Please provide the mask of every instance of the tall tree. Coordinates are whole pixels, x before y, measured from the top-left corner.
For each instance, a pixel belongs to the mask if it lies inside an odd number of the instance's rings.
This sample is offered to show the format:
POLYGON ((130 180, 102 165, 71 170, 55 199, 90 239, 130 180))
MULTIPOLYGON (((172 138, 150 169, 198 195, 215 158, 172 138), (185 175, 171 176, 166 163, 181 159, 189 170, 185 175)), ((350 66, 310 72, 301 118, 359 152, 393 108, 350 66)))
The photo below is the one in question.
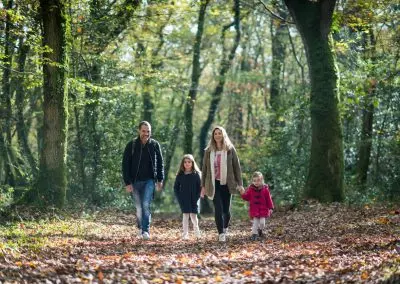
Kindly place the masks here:
MULTIPOLYGON (((374 99, 376 91, 377 84, 376 80, 372 74, 368 74, 370 77, 367 87, 364 104, 362 111, 362 124, 361 131, 360 144, 358 152, 357 171, 357 176, 360 187, 361 190, 365 191, 368 174, 368 169, 370 164, 370 160, 372 147, 373 130, 374 110, 374 99)), ((367 51, 365 55, 366 59, 370 59, 374 64, 375 58, 375 47, 376 43, 373 30, 369 29, 368 33, 364 32, 363 37, 365 42, 364 45, 365 50, 367 51)), ((369 72, 373 73, 373 71, 369 72)))
POLYGON ((4 38, 4 54, 2 59, 2 63, 4 67, 2 78, 2 86, 0 116, 1 129, 0 144, 0 155, 5 171, 4 183, 13 186, 15 185, 15 174, 13 168, 13 164, 16 162, 12 150, 12 144, 11 123, 12 119, 11 96, 11 74, 12 64, 14 45, 12 31, 12 24, 11 15, 14 4, 13 5, 13 0, 7 0, 5 6, 6 10, 4 38))
POLYGON ((193 115, 199 81, 201 74, 200 57, 202 37, 203 36, 204 24, 207 6, 209 4, 209 0, 201 0, 198 18, 197 29, 196 35, 193 47, 192 74, 191 79, 191 85, 185 106, 184 125, 185 123, 184 148, 184 153, 193 153, 192 142, 193 144, 193 115))
MULTIPOLYGON (((26 126, 24 113, 25 103, 25 97, 26 89, 24 86, 24 75, 18 76, 19 82, 17 83, 15 88, 16 94, 15 102, 16 106, 16 125, 18 136, 18 140, 23 157, 26 159, 30 167, 32 173, 35 178, 37 174, 37 163, 33 155, 30 147, 28 141, 28 131, 26 126)), ((29 50, 29 46, 26 43, 24 36, 20 36, 19 40, 18 61, 18 70, 19 74, 24 74, 27 55, 29 50)))
MULTIPOLYGON (((137 0, 111 1, 112 2, 92 0, 88 3, 90 12, 88 19, 85 22, 84 30, 88 31, 83 38, 84 51, 87 58, 83 73, 86 80, 95 85, 101 85, 102 79, 101 71, 102 65, 99 55, 106 50, 109 45, 116 40, 127 27, 141 1, 137 0)), ((85 96, 88 102, 85 106, 84 111, 84 119, 79 136, 84 145, 80 146, 80 151, 85 154, 81 157, 80 168, 86 168, 85 172, 79 171, 85 175, 81 177, 83 190, 91 201, 95 203, 100 203, 100 197, 97 192, 97 184, 101 169, 101 134, 98 130, 99 114, 98 105, 98 100, 100 96, 100 91, 87 87, 86 89, 85 96)), ((76 119, 79 119, 79 115, 75 115, 76 119)))
POLYGON ((271 42, 272 56, 271 71, 270 94, 270 104, 275 116, 272 122, 273 126, 276 126, 277 122, 277 115, 279 115, 279 110, 281 107, 280 103, 281 83, 282 74, 286 53, 286 40, 288 31, 287 30, 287 25, 286 21, 287 15, 287 10, 283 8, 281 2, 273 1, 274 6, 279 13, 281 18, 271 17, 271 42))
POLYGON ((240 29, 240 0, 235 0, 233 9, 234 13, 234 21, 231 23, 224 26, 222 32, 222 37, 223 49, 222 54, 223 58, 221 63, 217 85, 212 95, 211 101, 207 118, 203 125, 201 129, 200 136, 200 156, 200 161, 202 161, 204 153, 204 149, 206 145, 207 134, 215 117, 218 107, 220 101, 223 93, 224 87, 226 80, 226 76, 231 66, 233 60, 235 56, 237 47, 239 46, 241 34, 240 29), (234 26, 236 33, 233 44, 230 50, 229 55, 225 43, 225 32, 232 26, 234 26))
POLYGON ((45 205, 52 205, 60 208, 64 206, 67 186, 66 167, 67 125, 68 108, 67 103, 67 76, 68 64, 67 41, 67 35, 69 31, 69 22, 66 16, 65 0, 40 0, 41 17, 43 26, 42 45, 49 51, 43 54, 43 74, 44 78, 43 91, 44 96, 43 107, 44 116, 43 121, 43 145, 40 151, 40 170, 38 184, 38 200, 45 205))
POLYGON ((300 0, 284 0, 299 31, 305 48, 309 69, 309 74, 311 82, 311 94, 310 98, 312 139, 310 163, 305 192, 305 196, 309 198, 315 198, 323 202, 342 201, 344 197, 343 184, 343 152, 342 131, 338 108, 338 83, 334 56, 332 50, 332 41, 330 34, 333 14, 336 0, 322 0, 318 1, 300 0))

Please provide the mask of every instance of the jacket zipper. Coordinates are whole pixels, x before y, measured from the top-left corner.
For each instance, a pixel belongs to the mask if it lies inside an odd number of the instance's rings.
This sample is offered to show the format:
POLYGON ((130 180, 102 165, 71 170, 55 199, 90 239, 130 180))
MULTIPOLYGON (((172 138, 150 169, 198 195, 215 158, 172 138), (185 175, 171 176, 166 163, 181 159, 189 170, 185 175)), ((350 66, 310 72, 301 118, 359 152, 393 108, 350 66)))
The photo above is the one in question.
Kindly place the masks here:
POLYGON ((150 154, 149 146, 148 148, 148 153, 150 157, 151 161, 151 164, 153 172, 154 179, 156 179, 155 171, 154 166, 154 165, 151 153, 150 154))
POLYGON ((137 178, 140 166, 140 164, 142 153, 142 145, 140 145, 140 153, 138 165, 137 171, 135 176, 135 180, 136 182, 136 178, 137 178))

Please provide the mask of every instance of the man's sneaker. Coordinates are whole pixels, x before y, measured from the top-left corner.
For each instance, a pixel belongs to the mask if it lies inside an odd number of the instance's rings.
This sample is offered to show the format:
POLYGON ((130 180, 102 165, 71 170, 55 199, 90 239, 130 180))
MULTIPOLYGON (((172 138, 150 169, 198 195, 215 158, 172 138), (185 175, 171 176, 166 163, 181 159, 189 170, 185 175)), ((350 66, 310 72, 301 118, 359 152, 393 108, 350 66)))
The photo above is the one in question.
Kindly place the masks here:
POLYGON ((226 241, 226 237, 225 233, 221 233, 220 235, 219 233, 219 242, 225 242, 226 241))
POLYGON ((150 238, 150 236, 148 232, 143 232, 142 234, 142 238, 145 240, 149 240, 150 238))
POLYGON ((229 231, 228 233, 228 228, 223 228, 223 233, 226 235, 228 235, 229 231))
POLYGON ((137 238, 142 238, 142 232, 143 231, 139 230, 137 232, 137 238))
POLYGON ((251 239, 252 241, 256 241, 258 236, 256 235, 258 234, 252 234, 251 239))
POLYGON ((260 229, 258 229, 258 237, 260 238, 264 238, 264 235, 262 230, 260 229))

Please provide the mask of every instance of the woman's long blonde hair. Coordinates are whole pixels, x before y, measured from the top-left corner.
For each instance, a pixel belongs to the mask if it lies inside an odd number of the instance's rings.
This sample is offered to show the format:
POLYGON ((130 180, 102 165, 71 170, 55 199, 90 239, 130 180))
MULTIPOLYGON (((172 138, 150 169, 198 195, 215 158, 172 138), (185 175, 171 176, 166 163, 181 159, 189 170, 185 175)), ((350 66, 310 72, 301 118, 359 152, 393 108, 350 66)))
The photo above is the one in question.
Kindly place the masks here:
POLYGON ((193 155, 189 154, 185 154, 182 159, 180 164, 179 169, 177 173, 177 175, 182 174, 185 172, 184 163, 185 159, 189 159, 192 163, 192 172, 195 173, 199 173, 197 174, 201 175, 201 172, 194 159, 193 155))
POLYGON ((215 126, 212 131, 210 139, 206 148, 206 150, 218 151, 216 143, 214 139, 214 133, 217 129, 221 131, 223 135, 223 137, 222 146, 223 150, 227 151, 234 147, 233 144, 229 138, 225 129, 221 126, 215 126))

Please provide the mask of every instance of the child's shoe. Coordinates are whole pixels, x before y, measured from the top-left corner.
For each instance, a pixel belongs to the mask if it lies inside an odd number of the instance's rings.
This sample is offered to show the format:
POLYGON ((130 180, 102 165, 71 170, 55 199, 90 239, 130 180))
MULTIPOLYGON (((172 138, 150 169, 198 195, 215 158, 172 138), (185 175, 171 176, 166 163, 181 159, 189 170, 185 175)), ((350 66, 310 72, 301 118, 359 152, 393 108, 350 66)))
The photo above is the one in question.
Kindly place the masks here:
POLYGON ((219 234, 219 242, 226 242, 226 235, 224 233, 220 233, 222 234, 219 234))
POLYGON ((251 239, 252 241, 256 241, 258 236, 257 234, 252 234, 251 239))
POLYGON ((262 230, 260 229, 258 229, 258 237, 260 238, 264 238, 264 235, 262 230))
POLYGON ((196 238, 200 238, 201 236, 201 231, 200 230, 196 230, 195 233, 196 238))
POLYGON ((189 235, 186 233, 182 235, 182 240, 189 240, 189 235))

